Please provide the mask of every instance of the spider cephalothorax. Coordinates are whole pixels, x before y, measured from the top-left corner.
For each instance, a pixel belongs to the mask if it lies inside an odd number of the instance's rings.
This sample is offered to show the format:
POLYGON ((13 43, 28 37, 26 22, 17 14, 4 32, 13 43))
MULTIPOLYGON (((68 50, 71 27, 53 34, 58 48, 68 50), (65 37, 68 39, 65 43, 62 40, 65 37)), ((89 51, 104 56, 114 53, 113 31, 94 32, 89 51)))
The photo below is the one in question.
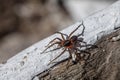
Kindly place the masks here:
POLYGON ((72 36, 71 38, 66 40, 62 41, 62 45, 60 42, 61 46, 61 47, 65 47, 69 49, 70 49, 74 48, 77 42, 78 38, 77 36, 72 36))
POLYGON ((41 53, 43 53, 48 49, 54 45, 57 44, 58 46, 58 47, 52 50, 49 51, 52 51, 57 50, 61 48, 63 48, 63 51, 56 57, 51 61, 50 61, 49 65, 50 64, 59 57, 63 54, 64 54, 65 51, 68 51, 69 53, 69 57, 68 62, 69 64, 69 61, 72 56, 72 54, 75 54, 77 58, 78 57, 76 52, 80 52, 81 51, 80 48, 82 47, 86 47, 87 46, 86 42, 84 42, 82 37, 79 37, 83 35, 85 28, 85 26, 83 24, 83 21, 82 24, 81 24, 74 30, 68 35, 60 32, 56 32, 61 35, 62 38, 57 37, 50 41, 48 45, 47 44, 47 48, 41 53), (77 30, 79 30, 77 29, 81 26, 83 26, 83 28, 83 29, 81 33, 77 35, 73 35, 73 33, 77 30))

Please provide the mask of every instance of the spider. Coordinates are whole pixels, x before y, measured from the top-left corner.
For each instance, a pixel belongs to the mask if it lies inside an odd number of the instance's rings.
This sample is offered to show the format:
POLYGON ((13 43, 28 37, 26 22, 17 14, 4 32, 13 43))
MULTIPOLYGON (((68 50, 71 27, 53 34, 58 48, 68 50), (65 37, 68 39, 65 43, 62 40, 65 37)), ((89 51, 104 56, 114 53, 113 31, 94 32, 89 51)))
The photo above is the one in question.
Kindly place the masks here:
POLYGON ((59 32, 55 32, 59 34, 60 34, 62 38, 57 37, 52 40, 48 43, 47 48, 41 53, 43 53, 48 49, 54 45, 57 44, 58 45, 57 48, 56 48, 52 50, 49 51, 54 51, 59 49, 62 48, 63 48, 63 51, 56 57, 51 61, 50 61, 48 65, 52 63, 52 62, 58 58, 63 54, 64 54, 65 51, 68 51, 69 55, 68 61, 67 65, 69 63, 70 59, 71 57, 72 59, 72 54, 74 53, 75 54, 77 58, 76 58, 77 60, 79 56, 77 54, 78 50, 80 54, 81 51, 80 48, 89 46, 89 44, 88 46, 84 40, 83 42, 83 38, 79 36, 83 36, 84 30, 85 30, 85 26, 83 24, 83 21, 82 22, 76 29, 75 27, 75 31, 74 29, 69 35, 59 32), (83 25, 83 28, 82 32, 81 33, 77 35, 73 35, 74 32, 78 30, 78 28, 82 26, 83 25), (83 44, 85 45, 82 45, 83 44))

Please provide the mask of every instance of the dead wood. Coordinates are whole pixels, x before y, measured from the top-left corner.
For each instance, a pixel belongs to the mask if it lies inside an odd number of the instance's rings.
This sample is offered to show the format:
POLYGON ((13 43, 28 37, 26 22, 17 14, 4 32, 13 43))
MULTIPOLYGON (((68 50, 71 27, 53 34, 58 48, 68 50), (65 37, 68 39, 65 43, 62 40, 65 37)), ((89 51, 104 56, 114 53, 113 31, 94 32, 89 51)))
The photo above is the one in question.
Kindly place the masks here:
MULTIPOLYGON (((88 58, 88 60, 84 62, 85 61, 81 61, 81 65, 80 63, 75 64, 75 65, 71 65, 70 67, 66 69, 66 62, 68 61, 63 62, 59 64, 55 67, 49 70, 50 71, 45 71, 45 72, 37 76, 42 80, 120 80, 120 40, 116 41, 114 41, 112 40, 113 36, 114 38, 119 35, 120 35, 120 30, 117 30, 117 31, 108 35, 103 37, 95 43, 98 47, 99 48, 93 48, 95 49, 91 48, 87 50, 91 53, 91 56, 89 60, 88 58)), ((72 64, 72 62, 70 63, 72 64)))

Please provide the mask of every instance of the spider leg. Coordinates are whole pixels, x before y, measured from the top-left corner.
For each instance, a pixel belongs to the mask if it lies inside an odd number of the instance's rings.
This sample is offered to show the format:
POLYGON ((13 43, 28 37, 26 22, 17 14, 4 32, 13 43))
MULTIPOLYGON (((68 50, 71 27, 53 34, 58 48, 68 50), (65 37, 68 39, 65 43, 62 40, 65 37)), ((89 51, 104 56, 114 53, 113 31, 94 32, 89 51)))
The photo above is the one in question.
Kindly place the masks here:
POLYGON ((49 65, 55 60, 61 56, 66 50, 65 48, 63 52, 62 52, 56 57, 51 61, 47 64, 49 65))
POLYGON ((77 48, 75 49, 77 50, 81 53, 85 53, 88 54, 88 59, 91 55, 92 54, 86 51, 82 50, 81 50, 77 48))
MULTIPOLYGON (((74 60, 72 59, 73 64, 74 64, 78 63, 76 62, 79 61, 79 56, 77 52, 81 50, 77 48, 74 48, 75 59, 74 60)), ((73 56, 72 57, 73 59, 73 56)))
POLYGON ((83 42, 84 39, 81 37, 79 38, 78 39, 79 42, 83 42))
POLYGON ((68 36, 69 35, 59 32, 55 32, 59 34, 60 34, 63 40, 65 40, 64 36, 63 36, 64 34, 67 38, 68 36))
POLYGON ((89 44, 86 43, 88 42, 83 41, 83 38, 78 38, 78 42, 77 40, 78 44, 79 42, 84 43, 86 47, 89 46, 91 46, 97 48, 97 45, 89 44))
POLYGON ((90 45, 87 44, 87 42, 83 41, 83 38, 79 38, 77 42, 78 42, 80 49, 82 47, 86 47, 86 48, 90 46, 90 45))
POLYGON ((96 45, 88 44, 86 42, 82 42, 86 45, 79 45, 82 47, 90 48, 90 47, 94 48, 98 48, 96 45))
POLYGON ((91 44, 87 44, 87 46, 90 46, 92 48, 98 48, 98 46, 96 45, 91 44))
POLYGON ((69 67, 70 59, 72 58, 72 54, 70 50, 68 48, 69 56, 68 60, 66 64, 66 69, 70 68, 69 67))
POLYGON ((63 41, 61 39, 57 37, 58 38, 55 38, 49 42, 47 46, 56 40, 63 41))
POLYGON ((78 60, 77 50, 75 50, 75 53, 74 53, 76 57, 75 56, 75 60, 72 60, 73 64, 76 64, 78 60))
POLYGON ((80 63, 81 63, 80 60, 84 60, 83 57, 82 58, 80 54, 82 54, 77 52, 79 51, 80 52, 76 47, 75 53, 74 53, 76 57, 74 61, 72 62, 75 64, 79 62, 80 63))
POLYGON ((82 35, 83 35, 85 28, 84 23, 83 25, 83 20, 82 22, 83 29, 81 33, 81 34, 78 35, 78 37, 82 35))
POLYGON ((45 52, 45 51, 51 47, 56 44, 59 44, 59 42, 56 42, 48 46, 45 50, 41 52, 41 54, 45 52))
POLYGON ((54 49, 44 52, 46 53, 50 52, 55 51, 61 48, 62 47, 59 47, 54 49))
POLYGON ((67 37, 68 37, 68 35, 60 32, 57 32, 55 33, 62 34, 67 37))
MULTIPOLYGON (((73 33, 82 25, 83 25, 83 21, 82 22, 75 30, 74 30, 70 33, 69 38, 70 38, 73 33)), ((84 31, 85 27, 83 26, 83 30, 81 34, 77 35, 79 36, 84 33, 84 31)))
POLYGON ((78 56, 76 56, 79 62, 79 60, 86 60, 84 61, 88 60, 90 58, 91 54, 92 53, 86 52, 88 51, 81 50, 77 48, 74 48, 78 51, 80 52, 75 54, 78 56), (85 54, 88 54, 87 58, 85 59, 85 54), (81 54, 83 53, 84 53, 82 57, 81 54))
POLYGON ((88 48, 86 47, 98 48, 98 46, 97 45, 89 44, 87 44, 84 40, 83 42, 83 38, 79 38, 77 42, 78 42, 80 48, 81 47, 85 47, 88 48), (81 45, 80 42, 85 44, 86 45, 81 45))
POLYGON ((91 55, 92 54, 86 51, 81 50, 81 53, 85 53, 89 55, 88 56, 86 60, 88 60, 90 57, 91 55))
POLYGON ((79 47, 81 48, 82 47, 86 47, 86 49, 89 45, 85 42, 80 40, 78 40, 79 47), (80 43, 84 43, 86 45, 81 45, 80 43))
POLYGON ((87 45, 87 42, 83 41, 83 38, 80 38, 79 37, 78 42, 85 43, 83 44, 87 45))

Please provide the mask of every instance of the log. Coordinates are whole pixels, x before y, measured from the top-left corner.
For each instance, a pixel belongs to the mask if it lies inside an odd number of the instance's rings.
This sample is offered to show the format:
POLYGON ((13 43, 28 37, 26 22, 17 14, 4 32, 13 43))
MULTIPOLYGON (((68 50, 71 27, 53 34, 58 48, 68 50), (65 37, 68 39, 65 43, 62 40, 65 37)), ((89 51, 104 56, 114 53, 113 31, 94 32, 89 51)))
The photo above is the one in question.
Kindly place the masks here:
MULTIPOLYGON (((61 37, 57 34, 55 34, 41 41, 22 51, 8 60, 7 61, 5 64, 0 64, 0 80, 37 80, 39 79, 38 75, 42 76, 41 77, 41 78, 48 74, 49 75, 49 74, 52 69, 56 69, 54 73, 54 70, 50 75, 51 75, 58 71, 57 70, 61 72, 62 68, 61 66, 60 69, 57 69, 57 67, 56 63, 50 64, 48 67, 48 63, 58 55, 62 50, 62 49, 47 53, 43 54, 40 53, 47 47, 45 47, 49 42, 50 41, 56 37, 61 37), (42 74, 43 72, 44 74, 44 75, 42 74)), ((78 79, 93 80, 102 80, 119 80, 119 76, 120 76, 118 73, 120 72, 118 69, 119 69, 119 54, 114 52, 115 51, 119 51, 119 47, 118 45, 117 49, 112 49, 116 47, 114 47, 113 43, 109 42, 109 45, 104 43, 102 44, 107 47, 105 47, 101 48, 100 46, 99 50, 95 50, 98 52, 95 52, 96 54, 91 56, 90 60, 84 62, 84 61, 80 64, 82 65, 76 66, 79 64, 70 67, 69 71, 65 71, 63 75, 64 76, 68 74, 70 75, 62 78, 56 77, 63 74, 59 74, 55 76, 56 79, 71 79, 71 75, 74 78, 73 76, 76 75, 75 77, 80 76, 78 79), (108 45, 110 47, 111 45, 111 48, 110 49, 106 46, 108 45), (112 50, 113 51, 106 51, 108 50, 112 50), (77 69, 77 73, 73 73, 76 72, 77 69)), ((85 28, 84 36, 81 37, 83 37, 85 42, 92 44, 93 44, 100 39, 101 39, 101 37, 111 33, 112 32, 114 32, 120 28, 120 1, 118 1, 112 5, 111 6, 92 15, 84 19, 83 20, 85 28)), ((72 31, 79 25, 82 23, 80 22, 78 22, 70 26, 62 31, 61 32, 68 34, 72 31)), ((56 60, 56 62, 58 62, 63 61, 62 63, 64 64, 64 59, 65 61, 68 57, 68 52, 66 51, 61 57, 56 60)), ((79 28, 76 32, 75 34, 81 33, 82 29, 83 28, 79 28)), ((49 49, 50 50, 56 47, 55 46, 49 49)), ((51 78, 48 79, 54 79, 54 77, 51 78)), ((119 37, 117 37, 118 39, 116 40, 119 40, 119 37)), ((94 53, 94 50, 93 53, 91 52, 92 55, 94 53)), ((115 41, 114 38, 113 41, 115 41)), ((100 43, 99 46, 101 45, 100 43)))
POLYGON ((65 65, 67 61, 63 62, 56 66, 56 68, 53 68, 48 71, 45 71, 44 73, 37 75, 38 78, 42 80, 120 80, 120 39, 119 41, 120 37, 118 40, 118 36, 120 36, 120 30, 117 30, 117 31, 105 36, 104 36, 99 40, 95 43, 98 47, 99 48, 93 48, 95 49, 91 48, 86 50, 89 51, 91 53, 91 57, 85 62, 74 64, 73 64, 68 68, 66 68, 66 65, 65 65), (114 40, 115 38, 115 42, 114 40))

